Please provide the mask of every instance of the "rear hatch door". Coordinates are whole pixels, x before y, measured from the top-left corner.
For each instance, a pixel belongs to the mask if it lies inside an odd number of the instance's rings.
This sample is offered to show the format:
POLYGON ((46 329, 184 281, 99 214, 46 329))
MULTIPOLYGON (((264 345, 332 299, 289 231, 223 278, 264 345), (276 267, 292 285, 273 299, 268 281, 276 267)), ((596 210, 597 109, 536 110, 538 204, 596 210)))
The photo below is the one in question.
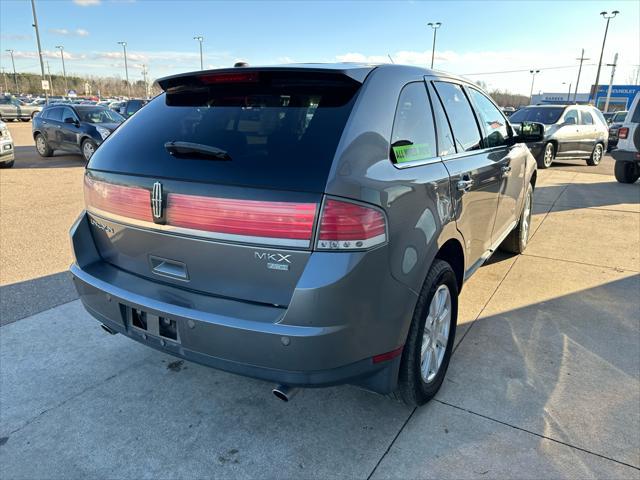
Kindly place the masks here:
POLYGON ((85 178, 85 199, 95 241, 104 260, 119 268, 150 279, 209 294, 262 303, 287 305, 311 252, 317 216, 333 158, 361 83, 344 73, 295 70, 242 70, 183 75, 159 82, 167 92, 157 97, 120 127, 99 148, 90 161, 85 178))

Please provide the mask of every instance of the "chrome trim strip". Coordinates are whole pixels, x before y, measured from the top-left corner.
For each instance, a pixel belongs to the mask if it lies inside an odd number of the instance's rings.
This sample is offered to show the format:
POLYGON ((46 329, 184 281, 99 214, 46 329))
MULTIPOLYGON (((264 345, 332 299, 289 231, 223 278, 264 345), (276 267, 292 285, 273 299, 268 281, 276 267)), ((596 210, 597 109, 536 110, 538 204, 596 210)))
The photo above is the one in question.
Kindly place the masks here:
POLYGON ((403 169, 413 167, 428 165, 442 162, 442 158, 438 156, 439 157, 433 157, 428 159, 411 161, 412 162, 396 163, 392 162, 395 167, 399 169, 403 169))
POLYGON ((148 230, 156 231, 164 233, 231 242, 261 245, 266 245, 286 247, 307 248, 310 246, 310 240, 289 239, 239 235, 215 232, 211 232, 168 225, 157 224, 142 220, 134 219, 103 211, 94 207, 87 207, 87 212, 103 219, 124 225, 137 227, 148 230))

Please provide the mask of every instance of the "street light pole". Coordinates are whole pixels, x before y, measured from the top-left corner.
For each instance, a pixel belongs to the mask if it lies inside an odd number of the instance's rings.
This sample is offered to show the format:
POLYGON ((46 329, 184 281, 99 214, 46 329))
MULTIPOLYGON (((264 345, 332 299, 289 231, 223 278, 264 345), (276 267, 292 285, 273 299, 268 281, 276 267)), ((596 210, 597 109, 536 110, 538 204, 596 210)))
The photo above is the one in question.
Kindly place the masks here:
POLYGON ((583 50, 582 48, 581 57, 576 59, 576 60, 580 60, 579 70, 575 87, 574 96, 573 102, 576 103, 577 94, 580 78, 582 66, 584 61, 586 60, 590 60, 589 58, 585 58, 584 55, 584 49, 583 50))
POLYGON ((199 36, 195 36, 192 38, 196 40, 199 42, 200 58, 200 69, 203 70, 203 43, 204 37, 200 35, 199 36))
POLYGON ((55 48, 60 49, 61 56, 62 62, 63 74, 65 89, 65 91, 64 95, 68 95, 68 85, 67 81, 65 64, 64 59, 64 46, 60 45, 55 47, 55 48))
POLYGON ((3 93, 7 93, 9 91, 8 89, 7 76, 4 67, 2 69, 2 74, 4 82, 4 89, 3 93))
POLYGON ((50 70, 50 66, 48 61, 47 59, 46 66, 47 64, 47 69, 49 81, 49 87, 52 94, 53 94, 53 87, 51 74, 50 70))
MULTIPOLYGON (((35 5, 35 1, 31 0, 32 11, 33 15, 33 19, 34 21, 33 26, 35 30, 37 42, 38 52, 40 63, 42 80, 45 81, 45 76, 44 63, 42 54, 40 38, 36 10, 35 5)), ((48 106, 49 101, 49 97, 48 90, 44 90, 45 96, 45 102, 48 106)))
POLYGON ((610 19, 615 17, 620 11, 615 10, 610 13, 604 11, 599 14, 607 20, 605 30, 600 57, 599 59, 597 71, 594 88, 592 93, 590 93, 589 100, 590 102, 593 94, 594 98, 596 94, 597 94, 600 74, 601 71, 602 61, 608 30, 610 19))
POLYGON ((433 37, 432 50, 431 63, 431 67, 429 68, 433 69, 436 40, 436 33, 437 29, 441 27, 442 23, 440 22, 429 22, 427 25, 431 27, 433 30, 433 37))
MULTIPOLYGON (((570 100, 571 90, 572 85, 570 82, 569 84, 567 98, 567 102, 571 101, 570 100)), ((566 82, 562 82, 563 85, 565 85, 568 83, 566 82)))
POLYGON ((124 56, 125 70, 126 80, 127 86, 128 96, 131 97, 131 87, 129 81, 128 70, 127 57, 126 50, 127 42, 122 41, 116 43, 120 44, 123 48, 124 56))
POLYGON ((5 50, 10 53, 13 69, 14 75, 14 79, 16 91, 15 94, 17 95, 20 93, 19 90, 17 75, 15 65, 13 53, 14 53, 14 50, 10 49, 5 50))
POLYGON ((611 66, 612 67, 610 80, 607 93, 606 100, 604 108, 604 112, 608 111, 611 95, 613 82, 618 58, 618 53, 616 53, 614 57, 614 61, 613 64, 607 64, 607 66, 611 66))
POLYGON ((531 105, 534 83, 536 74, 537 74, 541 71, 538 69, 532 69, 531 71, 530 69, 530 74, 532 74, 532 78, 530 94, 530 103, 531 105))

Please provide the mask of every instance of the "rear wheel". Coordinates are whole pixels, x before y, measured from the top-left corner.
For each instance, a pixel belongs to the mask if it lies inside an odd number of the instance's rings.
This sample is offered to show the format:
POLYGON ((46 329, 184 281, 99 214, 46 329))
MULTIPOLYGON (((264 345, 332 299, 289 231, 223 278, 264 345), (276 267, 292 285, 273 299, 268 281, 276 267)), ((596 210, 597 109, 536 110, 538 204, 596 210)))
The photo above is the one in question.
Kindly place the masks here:
POLYGON ((434 397, 443 382, 452 352, 457 320, 458 290, 455 274, 449 264, 436 258, 425 281, 416 306, 412 322, 403 351, 399 375, 397 395, 408 405, 417 406, 424 404, 434 397))
POLYGON ((541 157, 537 159, 538 168, 543 169, 549 168, 553 162, 555 155, 555 148, 553 143, 550 142, 546 144, 541 157))
POLYGON ((602 144, 598 143, 599 144, 596 144, 593 150, 591 155, 587 161, 587 164, 591 166, 595 166, 599 165, 603 155, 603 148, 602 144))
POLYGON ((46 140, 42 134, 37 134, 35 138, 36 148, 39 155, 43 157, 49 157, 53 155, 53 151, 48 144, 46 140))
POLYGON ((527 189, 522 212, 517 225, 504 240, 500 247, 503 250, 511 253, 520 254, 524 252, 528 243, 529 238, 532 213, 533 199, 533 188, 531 184, 529 184, 527 189))
POLYGON ((616 161, 615 163, 614 172, 616 180, 621 183, 625 183, 630 184, 635 183, 640 177, 640 166, 634 162, 622 161, 616 161))
POLYGON ((21 118, 20 120, 23 122, 28 122, 32 119, 30 118, 21 118))
POLYGON ((85 139, 82 143, 81 147, 82 155, 85 161, 88 162, 95 152, 95 151, 97 147, 96 143, 92 140, 90 139, 85 139))

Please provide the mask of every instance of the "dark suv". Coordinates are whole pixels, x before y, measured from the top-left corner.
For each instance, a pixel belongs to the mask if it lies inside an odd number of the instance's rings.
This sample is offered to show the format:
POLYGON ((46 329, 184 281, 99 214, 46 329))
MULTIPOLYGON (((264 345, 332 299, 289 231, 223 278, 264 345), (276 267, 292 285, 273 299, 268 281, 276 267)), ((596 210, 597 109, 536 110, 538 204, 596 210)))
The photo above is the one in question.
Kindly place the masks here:
POLYGON ((86 208, 70 231, 76 260, 71 268, 83 305, 111 333, 119 332, 153 348, 223 370, 279 383, 274 393, 286 401, 297 386, 312 387, 351 383, 382 393, 397 392, 408 404, 423 404, 435 394, 444 379, 455 336, 459 293, 464 283, 501 244, 508 252, 523 252, 528 240, 537 164, 523 141, 542 140, 542 124, 524 124, 518 137, 499 108, 480 88, 462 79, 412 67, 339 64, 215 70, 178 75, 158 80, 165 93, 153 100, 112 134, 89 161, 84 180, 86 208))
POLYGON ((118 114, 102 106, 90 105, 74 105, 54 104, 45 108, 40 115, 34 117, 32 125, 32 134, 36 145, 36 149, 40 156, 47 157, 52 156, 55 150, 61 150, 80 153, 87 162, 97 148, 125 119, 118 114))

